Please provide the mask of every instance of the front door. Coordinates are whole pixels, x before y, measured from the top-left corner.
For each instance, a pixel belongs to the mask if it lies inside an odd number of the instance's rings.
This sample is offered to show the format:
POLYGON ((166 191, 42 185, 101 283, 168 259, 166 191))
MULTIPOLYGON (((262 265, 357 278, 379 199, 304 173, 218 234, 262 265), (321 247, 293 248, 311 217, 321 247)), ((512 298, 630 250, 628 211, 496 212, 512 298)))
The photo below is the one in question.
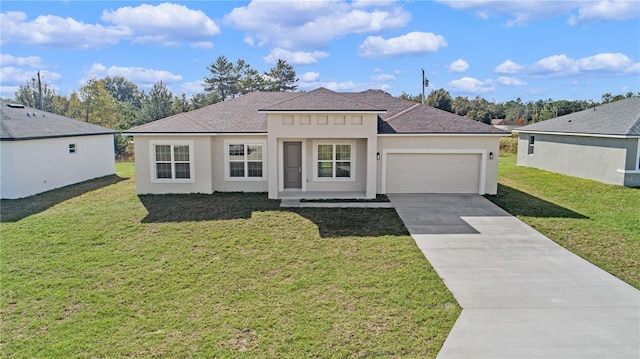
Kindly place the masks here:
POLYGON ((302 165, 301 142, 284 142, 284 189, 302 189, 302 165))

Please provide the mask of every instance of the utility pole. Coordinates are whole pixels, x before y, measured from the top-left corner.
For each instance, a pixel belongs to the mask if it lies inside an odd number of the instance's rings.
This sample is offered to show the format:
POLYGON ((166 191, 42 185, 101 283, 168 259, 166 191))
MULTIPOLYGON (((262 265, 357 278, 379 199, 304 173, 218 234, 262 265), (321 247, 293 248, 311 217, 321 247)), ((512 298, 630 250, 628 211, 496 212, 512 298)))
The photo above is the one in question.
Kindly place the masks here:
POLYGON ((429 85, 429 81, 425 76, 425 72, 423 67, 422 70, 422 105, 426 104, 425 103, 425 87, 428 87, 429 85))
POLYGON ((40 110, 43 111, 44 111, 43 100, 43 95, 42 91, 41 78, 40 71, 38 71, 38 84, 39 96, 40 110))

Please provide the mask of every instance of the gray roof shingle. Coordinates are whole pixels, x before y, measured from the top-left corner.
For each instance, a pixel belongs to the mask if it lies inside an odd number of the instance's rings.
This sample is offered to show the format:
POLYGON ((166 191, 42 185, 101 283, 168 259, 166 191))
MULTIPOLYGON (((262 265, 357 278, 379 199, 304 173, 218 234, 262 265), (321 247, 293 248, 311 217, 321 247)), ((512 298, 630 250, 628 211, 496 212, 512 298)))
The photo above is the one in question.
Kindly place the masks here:
POLYGON ((267 133, 267 112, 291 111, 296 112, 337 111, 378 112, 378 131, 382 134, 393 134, 460 133, 483 134, 506 134, 506 132, 473 120, 428 106, 424 106, 375 90, 353 93, 339 93, 324 88, 320 88, 309 92, 255 92, 189 112, 175 115, 130 129, 127 133, 132 135, 141 134, 174 133, 267 133))
POLYGON ((67 117, 25 106, 22 107, 3 101, 0 104, 0 140, 7 141, 79 136, 86 136, 108 134, 114 134, 119 132, 104 127, 75 120, 67 117))
POLYGON ((582 134, 626 136, 640 136, 640 97, 631 97, 625 99, 577 112, 518 128, 517 132, 552 132, 582 134))

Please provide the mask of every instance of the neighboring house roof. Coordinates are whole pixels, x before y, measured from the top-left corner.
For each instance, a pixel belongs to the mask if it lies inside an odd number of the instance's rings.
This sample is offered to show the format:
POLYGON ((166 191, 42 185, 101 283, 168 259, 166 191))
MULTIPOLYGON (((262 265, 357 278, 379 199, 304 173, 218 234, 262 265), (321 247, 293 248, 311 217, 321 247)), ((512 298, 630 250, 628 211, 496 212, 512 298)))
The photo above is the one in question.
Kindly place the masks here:
POLYGON ((324 88, 320 88, 309 92, 255 92, 189 112, 182 113, 132 128, 127 133, 133 135, 139 134, 188 133, 267 133, 267 112, 370 112, 378 113, 378 130, 380 134, 468 133, 475 134, 506 134, 506 132, 485 124, 451 113, 398 98, 381 91, 371 90, 355 93, 335 92, 324 88))
POLYGON ((577 112, 518 128, 517 132, 553 132, 571 134, 583 134, 613 136, 628 136, 633 137, 640 136, 640 97, 632 97, 577 112))
POLYGON ((27 140, 49 138, 114 134, 119 132, 104 127, 75 120, 67 117, 21 105, 2 101, 0 105, 0 140, 5 141, 27 140))

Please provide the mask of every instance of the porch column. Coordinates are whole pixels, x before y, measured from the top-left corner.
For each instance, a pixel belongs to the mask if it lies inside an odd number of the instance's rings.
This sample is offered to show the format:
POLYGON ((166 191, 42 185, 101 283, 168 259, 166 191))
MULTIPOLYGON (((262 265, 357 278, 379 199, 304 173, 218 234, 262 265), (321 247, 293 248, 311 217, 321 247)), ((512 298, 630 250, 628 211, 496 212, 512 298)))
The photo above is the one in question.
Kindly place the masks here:
POLYGON ((377 168, 378 164, 377 157, 377 135, 367 137, 367 171, 366 194, 366 199, 373 199, 376 197, 377 177, 377 168))
POLYGON ((275 135, 269 134, 268 137, 267 149, 268 169, 268 173, 267 177, 268 181, 268 199, 278 199, 278 179, 279 175, 278 164, 279 163, 278 156, 278 139, 275 135))

